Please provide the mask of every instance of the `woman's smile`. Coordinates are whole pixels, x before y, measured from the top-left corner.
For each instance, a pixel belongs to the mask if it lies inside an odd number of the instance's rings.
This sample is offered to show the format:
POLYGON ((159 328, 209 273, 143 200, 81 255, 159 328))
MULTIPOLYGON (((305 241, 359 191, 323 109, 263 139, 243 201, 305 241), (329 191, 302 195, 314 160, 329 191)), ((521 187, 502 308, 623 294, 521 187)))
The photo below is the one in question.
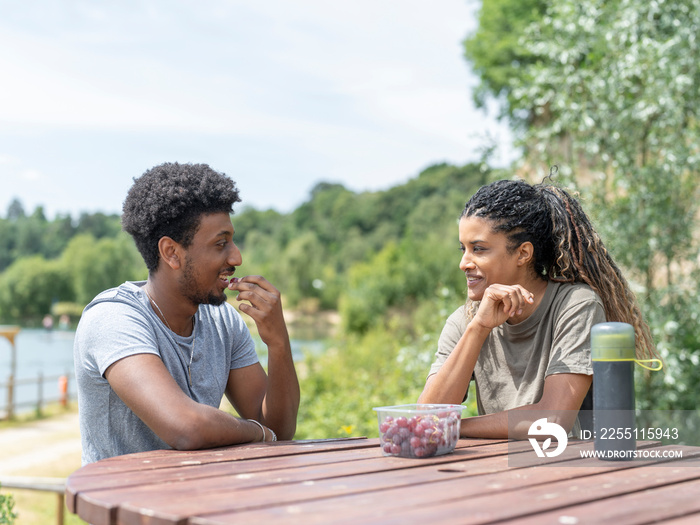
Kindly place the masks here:
POLYGON ((467 217, 461 219, 459 223, 459 236, 460 246, 463 253, 460 263, 460 268, 465 274, 467 282, 469 298, 475 301, 480 301, 487 287, 492 284, 515 284, 519 275, 516 252, 508 249, 508 240, 505 234, 494 231, 492 222, 479 217, 467 217))

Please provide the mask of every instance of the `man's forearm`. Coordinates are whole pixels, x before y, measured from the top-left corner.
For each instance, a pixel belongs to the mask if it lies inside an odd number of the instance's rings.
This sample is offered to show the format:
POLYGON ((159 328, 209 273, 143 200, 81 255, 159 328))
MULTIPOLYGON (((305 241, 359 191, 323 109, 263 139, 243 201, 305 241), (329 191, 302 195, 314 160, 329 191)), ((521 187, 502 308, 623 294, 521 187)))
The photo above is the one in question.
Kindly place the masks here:
POLYGON ((236 417, 228 413, 207 405, 199 404, 193 404, 192 408, 180 412, 177 417, 172 420, 170 428, 161 428, 159 436, 176 450, 193 450, 260 441, 263 437, 258 425, 236 417))
POLYGON ((297 417, 300 399, 300 388, 289 344, 288 342, 277 347, 268 346, 268 385, 263 404, 263 422, 277 433, 279 439, 292 439, 296 430, 297 417))

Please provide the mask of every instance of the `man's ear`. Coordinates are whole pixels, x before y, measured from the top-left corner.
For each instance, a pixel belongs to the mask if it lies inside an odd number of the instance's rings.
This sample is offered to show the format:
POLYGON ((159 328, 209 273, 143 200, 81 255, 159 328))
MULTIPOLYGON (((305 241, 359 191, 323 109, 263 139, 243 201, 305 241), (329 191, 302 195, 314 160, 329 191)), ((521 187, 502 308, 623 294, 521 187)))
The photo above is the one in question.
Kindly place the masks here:
POLYGON ((171 267, 173 269, 179 269, 181 266, 181 245, 168 236, 165 236, 160 238, 158 245, 160 256, 164 263, 171 267))
POLYGON ((531 242, 527 241, 522 243, 517 249, 518 255, 517 263, 519 266, 528 265, 532 261, 534 254, 534 248, 531 242))

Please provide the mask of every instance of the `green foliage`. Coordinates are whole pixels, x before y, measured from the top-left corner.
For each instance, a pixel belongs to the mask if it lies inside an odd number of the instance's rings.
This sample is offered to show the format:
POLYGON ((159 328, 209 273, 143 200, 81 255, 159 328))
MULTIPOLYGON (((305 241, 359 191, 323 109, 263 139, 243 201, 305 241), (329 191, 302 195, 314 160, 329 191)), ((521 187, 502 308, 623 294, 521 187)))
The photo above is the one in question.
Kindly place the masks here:
POLYGON ((145 267, 130 238, 121 232, 118 217, 101 214, 83 214, 75 228, 70 217, 59 215, 54 221, 47 221, 40 206, 31 216, 26 216, 19 202, 15 201, 11 206, 6 219, 0 219, 0 272, 0 322, 19 322, 26 325, 37 324, 46 313, 76 315, 98 292, 126 281, 146 277, 145 267), (57 303, 65 305, 56 310, 57 303), (69 312, 64 311, 70 302, 69 312))
MULTIPOLYGON (((405 184, 380 192, 353 193, 339 184, 321 183, 314 188, 308 201, 287 216, 247 209, 232 218, 245 261, 241 273, 262 273, 282 291, 286 306, 302 307, 311 299, 324 308, 339 308, 342 321, 341 333, 323 354, 308 354, 300 365, 301 402, 296 439, 347 436, 377 436, 377 422, 373 407, 392 404, 415 403, 422 389, 437 346, 437 339, 446 317, 464 301, 465 280, 458 267, 459 259, 457 221, 466 201, 492 174, 481 165, 455 166, 440 164, 426 169, 405 184), (247 230, 242 241, 238 233, 247 230)), ((471 415, 477 412, 472 399, 469 406, 471 415)))
POLYGON ((348 286, 340 300, 340 311, 344 329, 349 332, 364 333, 370 328, 383 321, 383 314, 396 303, 401 293, 401 288, 410 282, 410 276, 395 271, 399 263, 399 250, 395 243, 390 243, 370 261, 366 263, 360 263, 351 268, 348 278, 348 286))
POLYGON ((87 213, 81 214, 76 229, 76 234, 89 234, 98 239, 105 237, 116 237, 121 231, 121 226, 120 217, 116 215, 107 215, 100 212, 91 214, 87 213))
MULTIPOLYGON (((365 436, 374 437, 378 435, 376 413, 371 409, 380 406, 415 403, 422 389, 437 347, 437 339, 445 319, 464 300, 445 288, 437 292, 416 308, 397 311, 383 317, 383 324, 377 324, 363 334, 353 333, 340 338, 323 354, 305 356, 300 382, 302 396, 295 439, 326 437, 365 436)), ((475 399, 472 393, 465 416, 477 414, 475 399)))
POLYGON ((69 318, 78 319, 82 314, 83 308, 84 310, 84 305, 78 303, 72 302, 57 302, 52 305, 51 315, 58 317, 65 315, 69 316, 69 318))
POLYGON ((10 205, 7 212, 6 218, 0 218, 0 272, 10 266, 15 260, 34 255, 40 255, 47 259, 58 258, 72 237, 78 234, 90 234, 97 238, 117 236, 121 229, 119 216, 115 215, 106 215, 101 213, 89 214, 82 214, 76 224, 69 215, 59 214, 54 220, 50 221, 46 218, 42 207, 37 207, 31 215, 26 214, 20 202, 15 199, 10 205))
POLYGON ((700 334, 697 330, 698 236, 700 184, 700 123, 698 119, 700 68, 700 3, 695 0, 576 0, 549 1, 514 32, 519 40, 502 40, 507 51, 488 53, 499 27, 511 31, 507 1, 485 2, 483 12, 495 16, 471 38, 472 49, 479 49, 494 68, 481 74, 482 84, 494 98, 507 91, 506 113, 525 115, 522 138, 529 166, 561 165, 560 179, 580 188, 582 196, 611 252, 635 287, 665 363, 666 373, 640 374, 640 404, 646 408, 694 408, 697 403, 697 363, 700 358, 700 334), (514 63, 510 58, 520 52, 528 58, 527 63, 514 63), (497 74, 506 87, 489 77, 497 74))
POLYGON ((4 273, 0 274, 0 319, 15 322, 19 321, 27 322, 33 319, 40 319, 51 310, 52 302, 70 300, 71 296, 71 284, 69 275, 58 261, 49 261, 40 256, 32 256, 16 260, 4 273))
POLYGON ((285 225, 284 218, 280 213, 274 210, 269 210, 261 211, 251 207, 245 207, 242 212, 236 211, 233 217, 233 223, 235 227, 234 241, 241 247, 247 245, 248 235, 252 232, 264 235, 271 235, 276 232, 285 225))
MULTIPOLYGON (((456 244, 456 221, 466 200, 490 174, 480 165, 455 166, 439 164, 427 168, 406 183, 384 191, 355 193, 338 184, 320 183, 312 190, 309 200, 289 214, 246 208, 234 215, 235 238, 242 250, 244 263, 238 274, 262 274, 282 291, 286 307, 315 303, 322 309, 336 309, 340 306, 348 313, 346 327, 351 331, 364 332, 381 323, 382 316, 393 308, 417 303, 444 284, 453 288, 462 279, 457 269, 458 254, 449 249, 456 244)), ((63 215, 49 222, 40 207, 28 217, 19 203, 14 202, 5 219, 0 219, 0 243, 8 249, 2 252, 7 265, 0 275, 0 321, 36 323, 58 303, 72 303, 74 309, 86 305, 97 293, 126 281, 145 278, 147 273, 131 239, 119 230, 119 217, 84 213, 75 223, 63 215)))
MULTIPOLYGON (((689 288, 685 282, 683 285, 675 285, 656 292, 650 299, 653 308, 647 308, 647 316, 654 331, 654 336, 659 352, 665 363, 665 373, 645 373, 637 375, 639 405, 639 409, 670 410, 697 410, 698 402, 697 386, 700 382, 700 337, 697 326, 700 321, 700 304, 697 300, 697 287, 689 288)), ((697 271, 689 282, 697 283, 700 276, 697 271)))
POLYGON ((14 524, 18 514, 14 512, 14 507, 15 503, 12 495, 5 495, 0 492, 0 525, 10 525, 14 524))
POLYGON ((90 234, 81 234, 72 239, 62 254, 61 261, 64 266, 71 276, 75 301, 81 304, 86 304, 99 293, 104 290, 118 285, 127 280, 133 280, 140 275, 145 278, 144 264, 133 244, 133 241, 125 234, 121 233, 116 237, 97 240, 90 234))
POLYGON ((247 209, 233 218, 237 233, 247 226, 244 240, 239 240, 245 263, 240 273, 262 273, 283 292, 286 306, 295 306, 304 298, 315 298, 323 309, 342 309, 348 330, 363 332, 379 322, 388 309, 406 302, 414 302, 430 294, 446 280, 452 287, 459 278, 457 252, 443 257, 452 246, 457 247, 456 221, 467 199, 489 176, 489 171, 478 165, 459 167, 440 163, 425 169, 415 178, 385 191, 354 193, 338 184, 320 183, 313 189, 309 200, 287 216, 247 209), (252 218, 261 221, 259 227, 252 218))
POLYGON ((465 54, 480 82, 474 92, 474 99, 478 107, 484 107, 489 98, 505 100, 504 113, 514 116, 515 105, 511 95, 513 78, 524 76, 525 66, 533 62, 535 57, 520 41, 530 23, 542 18, 548 2, 544 0, 483 0, 479 13, 477 30, 464 41, 465 54))
POLYGON ((371 408, 396 402, 414 402, 419 392, 417 388, 421 381, 414 382, 399 371, 396 361, 398 351, 397 342, 387 330, 377 330, 362 336, 352 336, 342 341, 319 356, 307 356, 304 362, 309 374, 301 381, 302 395, 299 417, 299 425, 296 438, 354 436, 375 436, 377 431, 376 416, 371 408))

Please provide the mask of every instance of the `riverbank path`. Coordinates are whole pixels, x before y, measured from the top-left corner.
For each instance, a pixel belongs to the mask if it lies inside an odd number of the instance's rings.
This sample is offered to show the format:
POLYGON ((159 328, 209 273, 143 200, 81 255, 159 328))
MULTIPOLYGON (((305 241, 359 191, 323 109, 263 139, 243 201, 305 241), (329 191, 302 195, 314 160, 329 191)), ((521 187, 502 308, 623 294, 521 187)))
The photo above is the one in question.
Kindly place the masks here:
POLYGON ((61 470, 80 467, 81 445, 77 410, 66 413, 57 415, 43 419, 24 423, 16 426, 0 429, 0 478, 7 476, 57 476, 56 470, 61 470))

